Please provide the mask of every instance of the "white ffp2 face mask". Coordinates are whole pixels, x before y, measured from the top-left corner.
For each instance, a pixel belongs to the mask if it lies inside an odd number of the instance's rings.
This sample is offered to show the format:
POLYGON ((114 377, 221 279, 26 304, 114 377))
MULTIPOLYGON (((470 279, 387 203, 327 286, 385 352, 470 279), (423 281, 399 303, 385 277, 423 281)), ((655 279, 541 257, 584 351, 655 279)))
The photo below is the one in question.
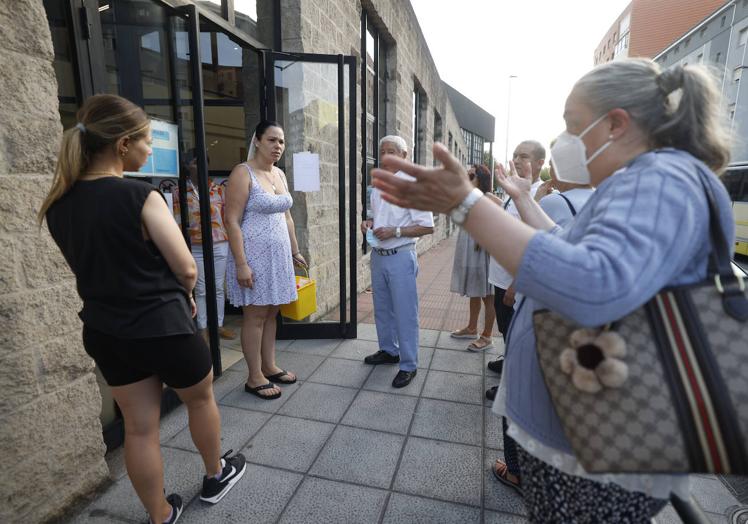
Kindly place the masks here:
POLYGON ((551 157, 556 177, 558 181, 577 184, 590 184, 591 176, 587 166, 592 161, 610 146, 613 140, 611 139, 603 145, 588 158, 586 154, 586 148, 582 140, 583 136, 607 116, 607 113, 597 119, 578 135, 573 135, 567 131, 561 132, 551 149, 551 157))

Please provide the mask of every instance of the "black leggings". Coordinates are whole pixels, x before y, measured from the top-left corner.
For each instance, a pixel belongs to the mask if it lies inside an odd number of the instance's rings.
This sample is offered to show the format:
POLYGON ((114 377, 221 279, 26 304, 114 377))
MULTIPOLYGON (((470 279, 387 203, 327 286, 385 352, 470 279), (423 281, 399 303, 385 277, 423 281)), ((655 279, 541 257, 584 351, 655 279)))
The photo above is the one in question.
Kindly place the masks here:
POLYGON ((501 333, 505 342, 507 336, 508 328, 514 313, 514 308, 511 306, 507 306, 503 304, 503 300, 506 290, 500 287, 494 286, 495 291, 494 296, 494 304, 496 315, 496 321, 499 332, 501 333))
POLYGON ((210 352, 203 338, 197 334, 189 334, 137 339, 123 339, 83 326, 83 342, 85 350, 94 360, 109 386, 122 386, 134 383, 154 375, 158 376, 161 381, 173 388, 185 388, 195 385, 206 377, 212 368, 210 352))

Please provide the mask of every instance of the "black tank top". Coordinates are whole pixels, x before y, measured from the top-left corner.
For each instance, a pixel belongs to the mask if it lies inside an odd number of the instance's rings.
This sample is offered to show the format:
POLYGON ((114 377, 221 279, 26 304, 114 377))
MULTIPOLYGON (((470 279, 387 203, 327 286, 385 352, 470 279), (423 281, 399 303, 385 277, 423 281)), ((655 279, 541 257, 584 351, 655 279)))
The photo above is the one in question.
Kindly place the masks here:
POLYGON ((83 308, 79 315, 86 326, 120 338, 143 338, 195 333, 195 327, 190 314, 189 299, 186 291, 181 285, 154 244, 142 236, 142 208, 151 191, 158 191, 152 186, 144 182, 114 177, 106 177, 88 181, 79 181, 61 198, 52 205, 46 215, 50 232, 76 277, 78 292, 83 301, 83 308))

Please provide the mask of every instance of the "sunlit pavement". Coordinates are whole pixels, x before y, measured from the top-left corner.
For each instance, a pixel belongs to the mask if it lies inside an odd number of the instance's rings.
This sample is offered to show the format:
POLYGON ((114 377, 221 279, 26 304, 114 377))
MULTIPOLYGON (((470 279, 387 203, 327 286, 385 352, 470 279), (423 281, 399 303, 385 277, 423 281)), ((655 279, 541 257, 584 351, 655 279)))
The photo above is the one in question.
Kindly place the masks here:
MULTIPOLYGON (((500 426, 484 396, 485 389, 498 383, 498 376, 485 368, 486 362, 504 349, 497 337, 497 348, 484 355, 465 351, 466 342, 452 339, 447 330, 462 326, 458 320, 449 325, 447 312, 459 310, 459 304, 442 292, 448 290, 453 242, 447 241, 421 256, 419 282, 421 301, 436 304, 441 329, 421 329, 418 375, 408 387, 396 390, 389 385, 398 369, 394 366, 366 366, 362 358, 378 349, 373 323, 359 323, 357 340, 302 340, 278 342, 278 366, 298 373, 298 384, 283 387, 283 397, 268 402, 243 392, 246 371, 238 339, 222 342, 226 371, 214 384, 222 416, 223 448, 243 452, 249 463, 244 477, 220 503, 212 507, 197 499, 203 467, 189 435, 185 407, 178 408, 162 420, 161 427, 167 493, 176 492, 184 498, 186 509, 180 523, 251 523, 378 523, 382 522, 475 523, 525 523, 522 499, 512 490, 495 481, 489 469, 495 459, 502 456, 500 426)), ((146 516, 125 474, 121 448, 108 456, 114 483, 69 522, 143 522, 146 516)), ((727 522, 726 514, 740 503, 716 476, 692 476, 692 495, 713 522, 727 522)), ((669 506, 655 519, 659 523, 681 522, 669 506)))

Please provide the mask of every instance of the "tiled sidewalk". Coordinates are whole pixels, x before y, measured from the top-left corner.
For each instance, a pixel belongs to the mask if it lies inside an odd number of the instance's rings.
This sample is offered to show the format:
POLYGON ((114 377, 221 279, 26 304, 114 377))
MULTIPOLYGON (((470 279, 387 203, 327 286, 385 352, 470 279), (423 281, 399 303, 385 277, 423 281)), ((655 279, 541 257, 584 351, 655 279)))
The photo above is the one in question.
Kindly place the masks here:
MULTIPOLYGON (((518 494, 494 480, 489 467, 501 453, 500 425, 484 398, 485 389, 498 383, 498 376, 486 370, 485 363, 503 349, 497 336, 497 348, 484 355, 464 351, 466 342, 449 338, 449 331, 463 326, 467 319, 467 300, 448 292, 454 241, 448 239, 420 257, 419 289, 422 311, 421 325, 438 329, 421 329, 419 374, 408 387, 398 390, 390 386, 396 366, 366 366, 362 357, 377 350, 373 316, 360 306, 365 322, 358 325, 358 340, 302 340, 278 342, 278 365, 298 373, 299 383, 283 387, 283 397, 265 402, 242 391, 247 372, 237 339, 221 344, 226 371, 213 386, 222 414, 223 449, 244 452, 249 463, 245 476, 221 503, 210 507, 197 498, 204 466, 189 437, 184 406, 163 418, 161 428, 167 491, 181 493, 187 508, 180 522, 191 523, 464 523, 526 523, 524 506, 518 494)), ((145 514, 124 472, 121 449, 108 456, 114 483, 69 522, 145 522, 145 514)), ((713 523, 726 523, 729 509, 739 503, 717 477, 692 476, 692 494, 713 523)), ((656 519, 658 524, 681 522, 669 506, 656 519)), ((371 305, 371 295, 361 294, 358 302, 371 305)))
MULTIPOLYGON (((397 369, 393 366, 366 366, 361 359, 377 349, 374 325, 360 324, 358 340, 303 340, 279 342, 278 364, 299 374, 299 383, 283 387, 283 397, 267 402, 243 392, 247 369, 242 359, 214 383, 222 416, 223 448, 244 452, 249 463, 244 479, 217 506, 208 506, 197 498, 203 466, 190 438, 184 406, 164 417, 161 427, 167 492, 179 492, 187 503, 181 523, 397 523, 525 523, 523 503, 517 494, 494 480, 489 469, 494 459, 501 456, 500 426, 483 395, 485 388, 497 383, 497 376, 485 369, 485 362, 495 354, 470 354, 446 332, 422 330, 419 369, 416 379, 407 387, 396 391, 389 385, 397 369)), ((115 483, 69 522, 144 522, 145 515, 124 472, 120 450, 109 457, 115 483)), ((716 478, 695 476, 693 494, 714 522, 726 522, 725 509, 738 503, 716 478)), ((680 522, 669 507, 657 519, 658 524, 680 522)))
MULTIPOLYGON (((166 416, 161 425, 167 491, 180 493, 188 505, 180 523, 274 522, 372 522, 524 522, 522 501, 514 492, 493 480, 488 466, 501 452, 500 428, 483 397, 484 389, 498 381, 495 375, 485 369, 485 361, 494 355, 470 354, 444 332, 422 330, 418 376, 406 389, 393 389, 390 383, 397 370, 395 366, 366 366, 362 357, 377 349, 374 325, 360 324, 358 340, 303 340, 279 342, 278 365, 298 373, 299 383, 283 387, 283 397, 265 402, 242 391, 247 369, 241 360, 216 381, 215 390, 222 414, 223 448, 243 451, 250 463, 244 478, 227 497, 216 506, 208 506, 197 499, 202 471, 201 461, 189 437, 184 406, 166 416)), ((116 455, 111 461, 115 483, 71 522, 143 521, 144 513, 116 455)))

